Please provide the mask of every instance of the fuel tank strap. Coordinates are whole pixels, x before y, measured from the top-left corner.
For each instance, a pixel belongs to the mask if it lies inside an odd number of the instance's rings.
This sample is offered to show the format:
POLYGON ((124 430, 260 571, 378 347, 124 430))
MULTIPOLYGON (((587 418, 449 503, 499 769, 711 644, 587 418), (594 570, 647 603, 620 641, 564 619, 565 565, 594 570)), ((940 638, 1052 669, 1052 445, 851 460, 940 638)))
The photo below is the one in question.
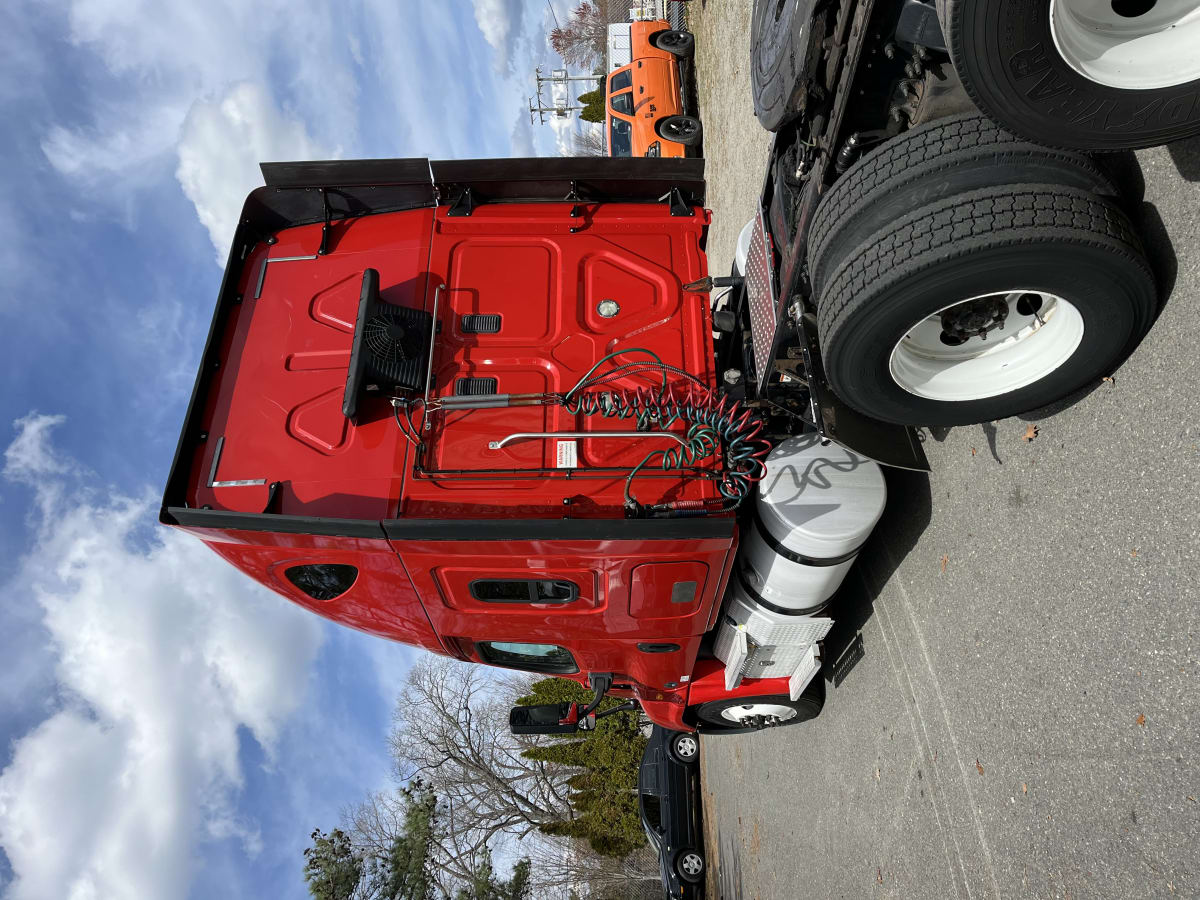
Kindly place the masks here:
POLYGON ((813 616, 823 611, 829 604, 831 600, 827 599, 814 606, 802 609, 793 609, 782 607, 767 600, 755 589, 749 584, 740 565, 734 572, 740 586, 747 596, 763 607, 780 615, 793 616, 813 616))
POLYGON ((789 549, 775 538, 766 527, 759 516, 755 515, 754 520, 757 531, 763 540, 777 554, 793 562, 814 567, 831 567, 851 560, 861 551, 862 545, 840 556, 828 558, 816 558, 805 556, 789 549))

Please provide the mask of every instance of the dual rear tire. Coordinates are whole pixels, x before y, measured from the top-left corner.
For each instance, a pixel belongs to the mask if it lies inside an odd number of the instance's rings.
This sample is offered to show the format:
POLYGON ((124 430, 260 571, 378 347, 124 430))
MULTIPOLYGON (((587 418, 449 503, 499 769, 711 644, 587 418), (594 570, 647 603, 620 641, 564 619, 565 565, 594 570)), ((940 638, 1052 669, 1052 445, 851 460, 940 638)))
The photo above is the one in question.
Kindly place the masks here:
POLYGON ((1144 335, 1157 309, 1156 286, 1133 226, 1118 204, 1112 182, 1088 157, 1026 143, 976 114, 937 121, 903 134, 850 168, 823 199, 810 229, 808 259, 827 379, 843 401, 882 421, 914 425, 961 425, 1002 418, 1042 407, 1109 373, 1144 335))
MULTIPOLYGON (((935 0, 946 46, 960 80, 975 104, 995 121, 1018 134, 1047 145, 1088 150, 1106 150, 1149 147, 1200 133, 1200 5, 1194 0, 935 0)), ((826 7, 815 0, 756 0, 751 18, 751 84, 756 114, 764 128, 774 132, 802 113, 825 33, 826 7)))
POLYGON ((1106 150, 1152 146, 1200 133, 1200 5, 1194 0, 937 0, 937 7, 950 55, 965 88, 980 109, 1013 131, 1053 146, 1106 150))

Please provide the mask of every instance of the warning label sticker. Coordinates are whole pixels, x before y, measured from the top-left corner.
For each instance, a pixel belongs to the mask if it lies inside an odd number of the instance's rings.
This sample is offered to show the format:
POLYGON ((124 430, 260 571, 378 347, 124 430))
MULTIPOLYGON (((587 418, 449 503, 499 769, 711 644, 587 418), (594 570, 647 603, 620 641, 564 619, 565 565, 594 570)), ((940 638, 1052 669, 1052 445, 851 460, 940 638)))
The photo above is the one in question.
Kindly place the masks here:
POLYGON ((574 440, 561 440, 557 442, 557 460, 556 464, 557 468, 576 468, 578 464, 577 461, 577 442, 574 440))

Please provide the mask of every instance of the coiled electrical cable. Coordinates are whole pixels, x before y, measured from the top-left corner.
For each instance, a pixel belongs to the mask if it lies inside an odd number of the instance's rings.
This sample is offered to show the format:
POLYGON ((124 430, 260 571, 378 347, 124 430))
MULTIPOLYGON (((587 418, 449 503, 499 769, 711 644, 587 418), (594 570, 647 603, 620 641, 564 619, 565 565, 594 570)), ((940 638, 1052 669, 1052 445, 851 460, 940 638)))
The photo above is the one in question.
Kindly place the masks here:
POLYGON ((626 503, 638 505, 631 492, 632 481, 638 472, 658 456, 663 470, 693 466, 719 451, 723 442, 725 466, 718 487, 720 494, 729 503, 725 508, 734 508, 751 493, 753 485, 766 474, 765 459, 770 449, 770 443, 762 436, 763 422, 753 411, 708 387, 701 380, 681 369, 666 365, 654 352, 641 348, 630 348, 609 354, 596 363, 559 402, 572 414, 597 415, 617 419, 633 419, 639 429, 667 429, 677 421, 688 425, 682 446, 650 452, 630 473, 625 486, 626 503), (587 390, 629 375, 655 372, 661 375, 662 385, 657 391, 646 387, 593 391, 587 390), (594 375, 602 364, 617 355, 643 353, 653 358, 653 362, 624 363, 601 375, 594 375), (683 384, 669 384, 668 374, 676 374, 687 381, 683 384))

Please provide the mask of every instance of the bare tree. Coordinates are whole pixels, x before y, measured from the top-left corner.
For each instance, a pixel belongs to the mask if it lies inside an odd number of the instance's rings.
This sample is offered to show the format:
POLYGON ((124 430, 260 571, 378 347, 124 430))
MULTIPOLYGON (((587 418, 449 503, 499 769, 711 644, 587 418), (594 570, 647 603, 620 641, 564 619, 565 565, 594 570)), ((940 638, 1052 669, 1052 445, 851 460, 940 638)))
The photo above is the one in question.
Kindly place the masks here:
POLYGON ((578 132, 573 132, 571 141, 574 156, 607 156, 607 149, 603 129, 588 125, 578 132))
POLYGON ((553 48, 569 66, 588 66, 604 55, 606 47, 607 27, 607 18, 596 5, 590 2, 583 2, 572 11, 570 18, 565 26, 553 29, 550 33, 550 41, 553 48))
MULTIPOLYGON (((431 657, 412 667, 398 701, 389 742, 395 765, 395 776, 402 784, 418 777, 431 786, 439 798, 439 833, 437 837, 439 862, 451 876, 469 880, 471 865, 492 842, 505 836, 518 840, 536 831, 542 825, 567 821, 574 817, 568 801, 570 769, 522 757, 522 751, 536 745, 537 737, 512 735, 507 722, 512 699, 528 691, 531 678, 496 679, 494 673, 479 667, 431 657)), ((361 845, 377 849, 389 846, 398 826, 403 807, 398 796, 381 792, 347 813, 347 825, 361 845)))
POLYGON ((522 853, 530 858, 534 877, 542 896, 568 894, 572 889, 581 894, 584 885, 591 894, 619 893, 631 896, 661 896, 661 877, 657 855, 648 846, 619 860, 596 853, 582 840, 554 838, 541 835, 523 846, 522 853))

